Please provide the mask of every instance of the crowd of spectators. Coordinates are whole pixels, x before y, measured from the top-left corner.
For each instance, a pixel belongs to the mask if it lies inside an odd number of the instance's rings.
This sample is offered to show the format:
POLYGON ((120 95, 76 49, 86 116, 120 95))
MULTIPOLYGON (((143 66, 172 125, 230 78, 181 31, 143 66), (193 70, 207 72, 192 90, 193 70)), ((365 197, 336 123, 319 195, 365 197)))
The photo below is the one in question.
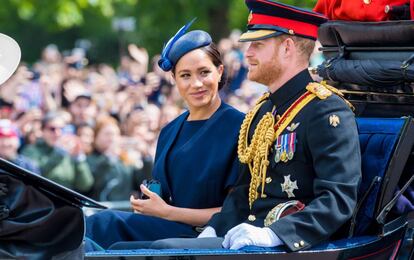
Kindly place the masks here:
MULTIPOLYGON (((158 68, 157 63, 159 56, 149 57, 146 50, 133 44, 128 45, 128 55, 120 58, 119 66, 115 68, 107 64, 88 64, 87 53, 82 49, 76 48, 68 55, 63 55, 54 44, 45 47, 39 60, 31 65, 22 62, 13 76, 0 87, 0 157, 61 184, 100 201, 111 200, 127 200, 132 191, 136 190, 143 179, 150 178, 158 135, 162 127, 183 112, 186 108, 175 87, 171 75, 158 68)), ((239 32, 235 30, 230 36, 218 42, 218 47, 223 56, 227 73, 228 83, 221 91, 222 99, 245 113, 267 88, 246 80, 247 69, 243 59, 243 53, 245 46, 238 42, 239 32)))

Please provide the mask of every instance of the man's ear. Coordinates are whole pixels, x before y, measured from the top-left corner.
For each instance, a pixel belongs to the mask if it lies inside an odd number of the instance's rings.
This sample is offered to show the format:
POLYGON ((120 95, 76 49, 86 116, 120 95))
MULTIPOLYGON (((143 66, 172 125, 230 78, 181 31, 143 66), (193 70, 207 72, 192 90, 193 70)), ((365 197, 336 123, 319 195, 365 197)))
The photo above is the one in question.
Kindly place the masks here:
POLYGON ((295 43, 292 38, 288 37, 283 41, 281 45, 283 52, 284 56, 288 58, 291 58, 293 54, 296 50, 296 46, 295 43))

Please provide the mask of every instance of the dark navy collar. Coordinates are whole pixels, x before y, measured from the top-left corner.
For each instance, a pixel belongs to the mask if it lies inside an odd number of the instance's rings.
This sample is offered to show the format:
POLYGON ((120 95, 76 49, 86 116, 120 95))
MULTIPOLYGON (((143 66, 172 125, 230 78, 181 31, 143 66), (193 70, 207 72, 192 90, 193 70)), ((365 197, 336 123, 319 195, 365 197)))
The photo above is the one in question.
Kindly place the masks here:
POLYGON ((310 75, 307 68, 306 69, 297 74, 277 90, 269 96, 272 103, 277 109, 282 107, 291 100, 296 97, 300 94, 304 93, 306 87, 308 83, 313 82, 313 80, 310 75))

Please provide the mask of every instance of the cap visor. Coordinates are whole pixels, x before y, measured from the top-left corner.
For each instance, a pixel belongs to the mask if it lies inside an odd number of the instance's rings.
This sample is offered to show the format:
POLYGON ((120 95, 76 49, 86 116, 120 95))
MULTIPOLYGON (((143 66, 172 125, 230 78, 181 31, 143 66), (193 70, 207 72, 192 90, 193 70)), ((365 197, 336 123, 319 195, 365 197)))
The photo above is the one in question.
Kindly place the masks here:
POLYGON ((241 35, 239 39, 239 42, 245 42, 261 40, 269 38, 278 36, 284 33, 272 30, 249 30, 241 35))

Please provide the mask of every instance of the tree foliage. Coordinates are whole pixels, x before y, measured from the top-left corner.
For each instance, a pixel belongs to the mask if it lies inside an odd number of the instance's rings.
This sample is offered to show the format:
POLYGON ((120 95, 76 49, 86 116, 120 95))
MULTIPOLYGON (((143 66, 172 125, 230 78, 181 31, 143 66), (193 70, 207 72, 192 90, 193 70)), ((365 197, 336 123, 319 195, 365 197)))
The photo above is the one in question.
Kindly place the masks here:
MULTIPOLYGON (((232 29, 237 28, 243 30, 246 24, 248 12, 243 0, 52 0, 4 0, 0 9, 0 24, 3 32, 15 38, 21 46, 24 60, 31 62, 39 57, 41 49, 51 42, 57 44, 61 50, 74 48, 77 39, 88 39, 92 45, 89 54, 92 61, 99 62, 117 62, 120 50, 130 41, 148 49, 151 55, 160 51, 163 45, 181 26, 196 16, 197 20, 191 29, 201 29, 209 31, 216 41, 221 38, 227 36, 232 29), (135 30, 130 32, 112 29, 113 20, 119 17, 133 17, 136 22, 135 30)), ((302 7, 311 8, 317 0, 285 0, 280 2, 302 7)))

